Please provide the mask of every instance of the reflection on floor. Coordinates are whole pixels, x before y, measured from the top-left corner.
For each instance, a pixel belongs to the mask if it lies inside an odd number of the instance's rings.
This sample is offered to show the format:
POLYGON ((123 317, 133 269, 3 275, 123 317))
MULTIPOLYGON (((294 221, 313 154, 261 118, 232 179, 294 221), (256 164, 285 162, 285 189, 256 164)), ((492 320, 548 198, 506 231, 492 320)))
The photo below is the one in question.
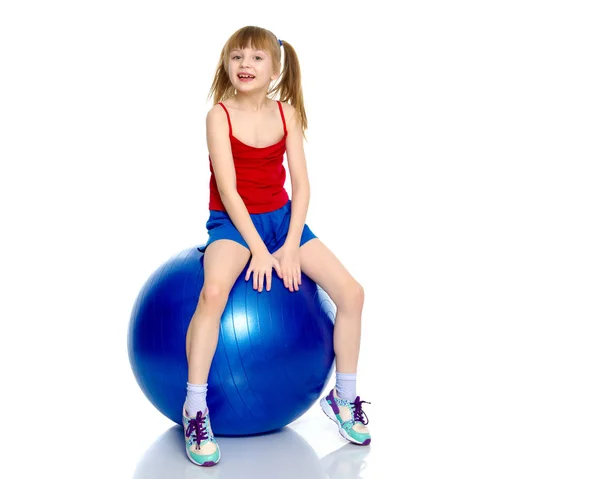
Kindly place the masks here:
POLYGON ((319 459, 314 449, 299 433, 288 427, 274 433, 257 436, 237 438, 217 437, 221 451, 221 460, 215 467, 200 467, 191 463, 185 453, 183 438, 183 430, 181 426, 175 425, 160 436, 140 459, 133 479, 194 478, 245 479, 359 479, 361 470, 364 470, 364 459, 368 455, 371 446, 359 446, 349 443, 319 459))

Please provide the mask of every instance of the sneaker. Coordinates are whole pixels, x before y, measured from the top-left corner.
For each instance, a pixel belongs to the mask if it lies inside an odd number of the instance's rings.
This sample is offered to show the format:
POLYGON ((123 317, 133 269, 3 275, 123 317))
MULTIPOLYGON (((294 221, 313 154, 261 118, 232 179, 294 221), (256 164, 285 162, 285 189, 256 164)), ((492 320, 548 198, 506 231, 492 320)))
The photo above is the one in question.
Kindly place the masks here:
POLYGON ((337 424, 339 432, 346 440, 359 445, 369 445, 371 442, 371 436, 366 426, 368 419, 362 408, 363 403, 371 404, 369 402, 361 401, 358 395, 354 401, 345 400, 338 397, 334 387, 329 394, 320 400, 320 406, 326 415, 337 424))
POLYGON ((201 466, 212 466, 218 463, 220 458, 220 449, 214 437, 211 426, 208 409, 203 414, 199 410, 195 418, 188 416, 184 405, 183 412, 183 421, 184 433, 186 444, 186 452, 189 459, 195 464, 201 466))

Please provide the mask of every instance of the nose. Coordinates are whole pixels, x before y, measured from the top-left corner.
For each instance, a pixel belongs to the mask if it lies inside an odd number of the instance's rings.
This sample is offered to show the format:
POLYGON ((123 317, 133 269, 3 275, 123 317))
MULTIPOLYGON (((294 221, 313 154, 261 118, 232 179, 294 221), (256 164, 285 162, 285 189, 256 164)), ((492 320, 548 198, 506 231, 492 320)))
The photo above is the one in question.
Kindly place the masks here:
POLYGON ((242 68, 244 68, 250 66, 250 61, 249 56, 243 56, 240 64, 242 68))

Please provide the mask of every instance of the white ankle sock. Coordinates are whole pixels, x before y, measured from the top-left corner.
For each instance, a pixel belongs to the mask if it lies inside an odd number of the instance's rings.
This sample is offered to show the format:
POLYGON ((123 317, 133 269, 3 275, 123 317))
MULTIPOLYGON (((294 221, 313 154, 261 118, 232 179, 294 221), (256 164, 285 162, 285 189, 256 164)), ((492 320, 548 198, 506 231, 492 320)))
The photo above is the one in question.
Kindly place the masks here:
POLYGON ((336 385, 335 387, 338 397, 345 400, 354 401, 356 397, 356 373, 342 373, 336 372, 336 385))
POLYGON ((203 414, 207 408, 206 397, 208 384, 194 384, 187 382, 186 410, 189 417, 196 417, 198 411, 202 411, 203 414))

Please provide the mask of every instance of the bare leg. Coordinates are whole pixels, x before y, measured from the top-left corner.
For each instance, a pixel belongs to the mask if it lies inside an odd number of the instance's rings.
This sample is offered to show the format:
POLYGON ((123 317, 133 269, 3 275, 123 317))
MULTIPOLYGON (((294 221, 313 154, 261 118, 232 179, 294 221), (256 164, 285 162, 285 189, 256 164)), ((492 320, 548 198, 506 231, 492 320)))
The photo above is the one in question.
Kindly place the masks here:
MULTIPOLYGON (((356 373, 357 369, 360 345, 361 329, 361 319, 364 300, 364 292, 362 286, 355 280, 332 252, 318 239, 311 239, 300 248, 300 261, 303 272, 324 289, 334 302, 337 308, 334 330, 334 350, 336 357, 336 373, 356 373)), ((329 396, 321 400, 321 406, 327 415, 338 424, 338 428, 343 437, 352 442, 365 445, 370 444, 371 438, 363 419, 353 422, 352 429, 348 430, 342 426, 350 420, 354 420, 357 415, 362 417, 362 409, 360 404, 339 403, 337 397, 337 376, 336 387, 333 391, 334 398, 329 396), (338 403, 339 415, 329 406, 329 404, 338 403)))
MULTIPOLYGON (((188 382, 197 386, 207 384, 209 371, 218 342, 220 320, 233 284, 243 269, 250 256, 249 250, 236 242, 229 240, 218 240, 208 246, 204 254, 204 284, 199 296, 198 303, 187 330, 186 337, 186 353, 188 361, 188 382)), ((220 459, 220 450, 214 437, 211 433, 209 414, 204 415, 202 390, 195 390, 192 409, 188 409, 191 389, 188 389, 182 423, 188 458, 196 465, 205 466, 215 465, 220 459)))
POLYGON ((359 355, 361 331, 361 319, 364 300, 364 292, 362 287, 350 274, 334 254, 318 239, 313 239, 303 245, 300 249, 300 259, 302 271, 321 287, 322 287, 335 303, 337 311, 335 320, 334 335, 334 350, 336 358, 336 371, 342 373, 356 373, 359 355))
POLYGON ((220 320, 228 299, 231 288, 250 258, 250 251, 239 243, 229 240, 219 240, 210 244, 207 248, 204 255, 204 284, 199 296, 198 303, 186 334, 186 354, 188 361, 188 382, 195 384, 203 384, 207 383, 209 371, 218 342, 220 320))

